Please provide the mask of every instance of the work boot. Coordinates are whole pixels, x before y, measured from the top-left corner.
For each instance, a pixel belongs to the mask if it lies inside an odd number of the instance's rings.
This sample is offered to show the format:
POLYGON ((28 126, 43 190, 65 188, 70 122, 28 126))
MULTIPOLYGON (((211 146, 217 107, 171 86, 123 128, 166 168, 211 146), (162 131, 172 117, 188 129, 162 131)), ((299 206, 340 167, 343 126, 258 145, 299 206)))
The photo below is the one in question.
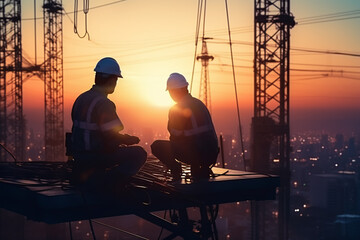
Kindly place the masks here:
POLYGON ((204 179, 209 179, 210 177, 211 169, 209 167, 201 166, 196 166, 192 165, 191 168, 191 176, 194 182, 195 181, 196 181, 204 179))
POLYGON ((172 180, 172 182, 176 182, 181 181, 181 177, 182 173, 181 171, 175 171, 171 170, 172 180))

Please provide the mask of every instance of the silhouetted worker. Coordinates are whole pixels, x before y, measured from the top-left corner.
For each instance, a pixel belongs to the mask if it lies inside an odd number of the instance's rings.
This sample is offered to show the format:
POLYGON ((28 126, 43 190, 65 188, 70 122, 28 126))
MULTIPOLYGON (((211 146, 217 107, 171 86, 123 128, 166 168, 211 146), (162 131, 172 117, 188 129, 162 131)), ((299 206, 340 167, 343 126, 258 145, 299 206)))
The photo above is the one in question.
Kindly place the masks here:
POLYGON ((164 140, 157 140, 151 145, 152 153, 171 170, 174 180, 180 180, 182 171, 181 165, 178 161, 191 165, 191 174, 193 179, 196 180, 209 177, 210 169, 213 164, 215 164, 219 151, 217 137, 211 117, 209 112, 205 105, 199 100, 190 95, 187 88, 188 84, 184 76, 178 73, 172 73, 167 80, 167 89, 171 97, 177 104, 170 109, 168 119, 168 130, 170 134, 170 141, 164 140))
POLYGON ((100 60, 97 64, 94 70, 96 72, 95 79, 95 85, 89 90, 81 94, 74 103, 71 114, 73 123, 72 130, 71 147, 75 161, 75 170, 79 175, 77 180, 81 182, 94 172, 99 173, 106 169, 111 171, 107 171, 114 179, 118 178, 127 178, 137 173, 146 160, 147 154, 145 150, 139 146, 126 146, 139 143, 139 137, 119 133, 124 127, 116 112, 115 104, 106 96, 114 92, 118 78, 122 78, 120 67, 114 58, 107 57, 100 60))

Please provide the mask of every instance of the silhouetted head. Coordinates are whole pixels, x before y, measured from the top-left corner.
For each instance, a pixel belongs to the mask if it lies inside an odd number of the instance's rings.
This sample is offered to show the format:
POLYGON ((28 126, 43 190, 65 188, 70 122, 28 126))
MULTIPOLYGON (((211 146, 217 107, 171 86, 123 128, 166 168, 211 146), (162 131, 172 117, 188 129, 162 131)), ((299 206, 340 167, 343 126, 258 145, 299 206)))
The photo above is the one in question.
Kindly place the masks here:
POLYGON ((182 98, 183 97, 188 94, 188 91, 187 86, 189 85, 185 78, 182 74, 176 73, 171 73, 167 81, 167 86, 166 90, 168 90, 170 95, 175 102, 177 102, 181 100, 182 98))
POLYGON ((171 97, 175 102, 179 102, 183 97, 189 94, 187 87, 183 87, 183 88, 174 89, 170 89, 169 92, 169 93, 171 97))
POLYGON ((113 93, 117 84, 118 76, 109 74, 101 73, 97 72, 95 76, 95 85, 100 87, 103 88, 106 93, 109 94, 113 93))
POLYGON ((94 70, 96 72, 95 79, 95 85, 102 87, 106 93, 110 94, 114 92, 116 85, 118 77, 122 78, 120 67, 116 60, 110 57, 106 57, 106 58, 101 59, 97 64, 94 70))

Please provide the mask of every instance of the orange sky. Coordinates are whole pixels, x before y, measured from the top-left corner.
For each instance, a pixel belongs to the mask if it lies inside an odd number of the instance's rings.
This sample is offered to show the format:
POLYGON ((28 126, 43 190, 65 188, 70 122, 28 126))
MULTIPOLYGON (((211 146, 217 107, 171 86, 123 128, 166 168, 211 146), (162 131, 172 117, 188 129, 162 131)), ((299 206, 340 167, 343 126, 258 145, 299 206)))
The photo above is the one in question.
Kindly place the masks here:
MULTIPOLYGON (((69 18, 73 19, 73 13, 64 16, 64 69, 65 115, 66 128, 69 129, 71 125, 69 113, 73 102, 78 95, 92 86, 94 75, 93 68, 99 59, 106 56, 111 56, 117 59, 121 66, 124 78, 119 81, 116 92, 109 97, 115 102, 120 117, 128 129, 135 129, 139 126, 146 128, 155 126, 160 131, 166 131, 167 108, 173 103, 165 90, 166 77, 172 72, 182 72, 190 81, 195 47, 194 42, 197 1, 129 0, 102 8, 90 9, 88 16, 88 30, 90 34, 90 40, 78 38, 73 32, 73 25, 69 18)), ((291 105, 293 109, 359 109, 360 73, 341 73, 333 70, 360 72, 360 58, 291 51, 291 68, 298 69, 330 70, 324 73, 291 71, 291 105), (348 66, 357 66, 357 68, 348 68, 348 66)), ((351 1, 339 4, 336 0, 320 0, 315 4, 309 0, 292 1, 292 11, 299 24, 291 31, 291 47, 324 50, 333 50, 360 53, 360 33, 356 30, 360 22, 359 18, 349 20, 315 24, 301 25, 301 19, 330 13, 360 9, 360 1, 351 1)), ((235 98, 230 65, 229 45, 208 43, 208 50, 216 59, 209 65, 213 116, 218 131, 226 132, 236 128, 235 98)), ((235 65, 242 66, 236 68, 240 107, 245 128, 249 128, 253 106, 253 45, 234 44, 235 65)), ((230 18, 234 42, 253 43, 253 1, 229 0, 230 18)), ((227 38, 226 29, 225 7, 223 1, 208 1, 206 20, 206 35, 220 41, 227 38)), ((33 78, 24 83, 24 108, 30 123, 41 121, 40 116, 34 117, 35 111, 39 116, 43 107, 43 81, 33 78)), ((23 49, 28 60, 34 62, 34 38, 33 21, 26 20, 22 22, 23 32, 23 49)), ((42 20, 37 20, 37 35, 38 63, 43 62, 42 43, 42 20)), ((192 95, 198 96, 198 83, 200 76, 201 65, 197 62, 192 95)), ((23 18, 33 18, 33 3, 28 2, 23 4, 23 18)), ((84 16, 81 11, 78 16, 79 21, 78 26, 80 34, 84 32, 84 16)), ((73 12, 73 1, 63 1, 66 12, 73 12)), ((92 0, 89 8, 113 1, 92 0)), ((38 17, 42 15, 40 6, 43 1, 37 1, 38 17)))

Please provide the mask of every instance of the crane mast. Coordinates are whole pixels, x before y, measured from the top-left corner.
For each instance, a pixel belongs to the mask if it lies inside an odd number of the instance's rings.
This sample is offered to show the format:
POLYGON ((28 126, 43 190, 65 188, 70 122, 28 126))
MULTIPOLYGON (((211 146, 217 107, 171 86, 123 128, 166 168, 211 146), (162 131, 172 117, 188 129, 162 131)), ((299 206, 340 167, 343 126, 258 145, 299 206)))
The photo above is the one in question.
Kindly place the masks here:
MULTIPOLYGON (((279 239, 288 239, 289 204, 290 192, 290 169, 289 165, 290 161, 289 112, 289 94, 290 78, 289 73, 290 51, 290 30, 295 24, 294 18, 291 14, 290 9, 290 0, 255 0, 254 39, 254 114, 252 121, 252 155, 251 170, 265 173, 275 173, 280 175, 281 184, 278 195, 279 199, 279 216, 278 220, 279 230, 279 239), (278 161, 278 165, 274 166, 270 163, 275 159, 278 161), (272 152, 274 145, 277 150, 272 152)), ((257 235, 253 239, 258 239, 257 235)))

